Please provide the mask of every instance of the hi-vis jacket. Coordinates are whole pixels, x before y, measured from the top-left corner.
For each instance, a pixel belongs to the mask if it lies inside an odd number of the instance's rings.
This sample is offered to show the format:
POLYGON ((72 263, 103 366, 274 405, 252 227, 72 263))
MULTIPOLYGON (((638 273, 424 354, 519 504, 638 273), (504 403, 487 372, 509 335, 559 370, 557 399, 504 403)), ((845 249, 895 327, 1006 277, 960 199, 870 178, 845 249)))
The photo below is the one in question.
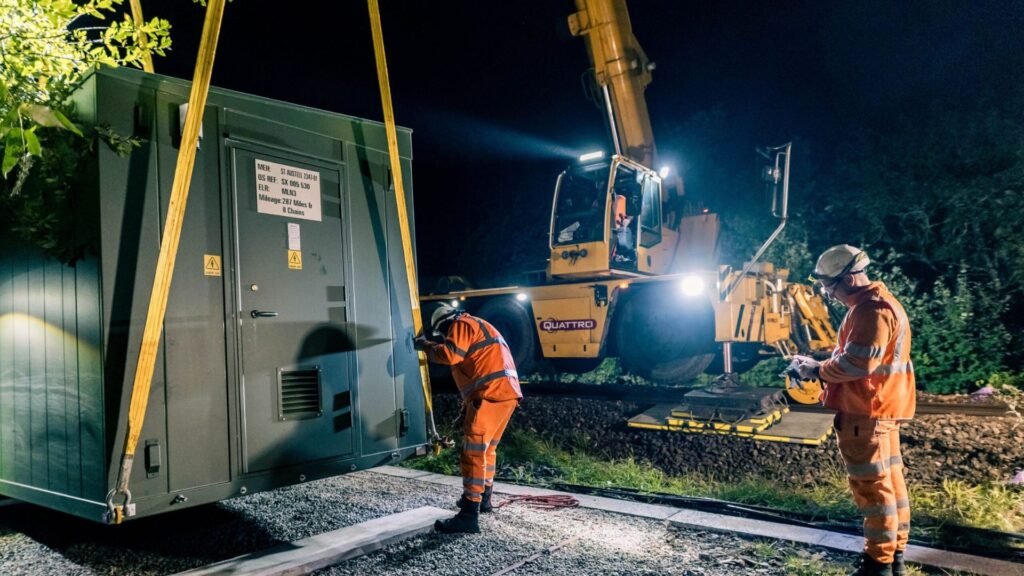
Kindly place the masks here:
POLYGON ((911 331, 908 318, 902 306, 881 282, 872 282, 856 295, 840 327, 837 346, 830 358, 820 365, 821 380, 826 384, 823 402, 825 406, 843 413, 863 415, 875 418, 909 419, 914 416, 916 404, 915 378, 910 356, 911 342, 911 331))
POLYGON ((465 313, 452 322, 443 345, 430 342, 426 345, 427 356, 433 362, 450 365, 454 380, 464 400, 477 400, 502 401, 522 398, 518 377, 511 353, 504 339, 492 325, 481 319, 465 313))

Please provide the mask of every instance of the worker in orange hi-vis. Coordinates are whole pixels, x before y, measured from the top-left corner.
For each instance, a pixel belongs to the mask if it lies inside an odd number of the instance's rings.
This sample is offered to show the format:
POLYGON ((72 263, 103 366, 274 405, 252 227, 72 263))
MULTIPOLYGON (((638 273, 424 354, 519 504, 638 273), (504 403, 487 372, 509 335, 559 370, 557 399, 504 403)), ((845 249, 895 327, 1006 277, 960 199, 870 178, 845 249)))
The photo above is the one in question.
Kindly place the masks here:
POLYGON ((865 270, 870 261, 864 251, 849 245, 838 245, 827 249, 818 259, 813 276, 826 296, 842 302, 848 309, 840 328, 837 346, 829 359, 819 362, 811 358, 798 356, 796 368, 802 379, 820 379, 825 385, 823 405, 837 411, 834 423, 840 452, 845 462, 855 502, 862 516, 865 541, 864 551, 854 576, 900 576, 906 573, 903 556, 908 541, 910 521, 910 504, 904 477, 899 434, 901 423, 913 418, 916 405, 915 377, 911 360, 911 328, 904 308, 882 282, 870 281, 865 270))
POLYGON ((444 336, 443 343, 436 343, 422 336, 415 338, 416 349, 425 351, 430 361, 451 366, 452 375, 462 397, 466 412, 463 427, 464 441, 460 455, 460 467, 463 480, 463 493, 458 503, 460 511, 454 518, 434 523, 438 531, 448 533, 464 532, 479 533, 479 512, 492 512, 491 498, 496 461, 496 450, 506 427, 522 396, 515 365, 509 348, 503 337, 490 323, 447 305, 442 305, 433 312, 430 325, 435 334, 444 336))

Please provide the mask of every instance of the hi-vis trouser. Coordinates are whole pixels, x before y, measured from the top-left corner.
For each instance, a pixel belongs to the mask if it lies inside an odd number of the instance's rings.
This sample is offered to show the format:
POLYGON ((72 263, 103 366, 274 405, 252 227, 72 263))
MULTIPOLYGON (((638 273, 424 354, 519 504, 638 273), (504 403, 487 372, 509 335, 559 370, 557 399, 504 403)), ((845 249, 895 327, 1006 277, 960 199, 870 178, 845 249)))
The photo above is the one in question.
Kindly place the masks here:
POLYGON ((511 417, 518 404, 518 399, 495 402, 480 399, 467 401, 465 421, 463 426, 464 442, 460 456, 460 468, 463 479, 464 497, 471 501, 480 502, 485 487, 493 484, 496 460, 496 449, 511 417))
POLYGON ((850 487, 857 507, 864 518, 863 527, 865 542, 864 552, 879 563, 893 563, 893 552, 905 550, 908 541, 910 522, 910 504, 904 478, 899 435, 900 421, 839 413, 834 420, 839 449, 846 464, 850 487))

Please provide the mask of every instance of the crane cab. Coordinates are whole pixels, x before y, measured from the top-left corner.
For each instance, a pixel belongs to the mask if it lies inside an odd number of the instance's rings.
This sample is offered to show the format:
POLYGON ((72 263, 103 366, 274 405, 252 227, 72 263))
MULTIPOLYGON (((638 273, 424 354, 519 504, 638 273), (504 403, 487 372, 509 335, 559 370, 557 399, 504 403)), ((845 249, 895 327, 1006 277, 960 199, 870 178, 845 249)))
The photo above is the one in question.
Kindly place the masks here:
POLYGON ((663 239, 662 204, 662 180, 656 172, 624 157, 616 155, 610 159, 579 165, 563 172, 557 180, 551 218, 549 276, 566 278, 632 276, 664 273, 671 256, 663 239))

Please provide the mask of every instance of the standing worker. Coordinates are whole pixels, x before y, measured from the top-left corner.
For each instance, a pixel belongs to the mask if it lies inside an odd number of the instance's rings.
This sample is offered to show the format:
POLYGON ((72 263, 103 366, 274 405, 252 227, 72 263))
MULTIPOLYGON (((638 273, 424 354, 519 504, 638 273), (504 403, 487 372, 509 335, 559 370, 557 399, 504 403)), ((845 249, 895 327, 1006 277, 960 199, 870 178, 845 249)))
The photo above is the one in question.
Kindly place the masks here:
POLYGON ((914 374, 910 356, 911 331, 906 311, 882 282, 869 280, 865 270, 870 261, 865 252, 848 244, 828 248, 817 261, 813 275, 826 296, 840 301, 849 308, 840 327, 837 346, 830 359, 820 362, 799 355, 797 369, 802 379, 820 379, 824 384, 823 405, 837 411, 834 423, 840 452, 845 463, 854 500, 864 520, 864 552, 854 576, 901 576, 905 574, 903 554, 908 542, 910 519, 910 505, 904 477, 899 435, 900 424, 914 417, 916 397, 914 374))
POLYGON ((435 343, 422 336, 415 338, 416 349, 425 351, 430 361, 451 366, 452 375, 461 395, 466 411, 463 427, 464 441, 460 456, 460 467, 463 480, 463 493, 458 503, 460 511, 454 518, 435 522, 435 528, 443 533, 479 532, 479 512, 492 512, 491 499, 496 460, 496 450, 505 429, 522 395, 514 362, 507 344, 501 335, 489 322, 443 304, 432 313, 430 325, 434 333, 445 337, 444 343, 435 343))

